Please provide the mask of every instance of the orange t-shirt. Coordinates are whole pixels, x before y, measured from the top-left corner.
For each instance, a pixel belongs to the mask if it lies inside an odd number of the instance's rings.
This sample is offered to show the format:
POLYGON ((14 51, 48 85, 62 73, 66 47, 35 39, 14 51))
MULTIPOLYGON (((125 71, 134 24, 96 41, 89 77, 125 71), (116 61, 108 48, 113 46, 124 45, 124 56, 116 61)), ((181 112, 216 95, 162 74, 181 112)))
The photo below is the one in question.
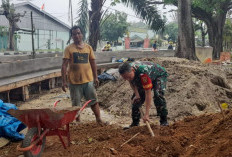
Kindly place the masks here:
POLYGON ((69 83, 74 84, 81 84, 93 81, 93 75, 91 66, 89 60, 94 59, 95 59, 95 56, 91 46, 85 43, 83 49, 77 48, 77 46, 73 43, 68 46, 65 49, 63 58, 68 59, 69 59, 68 73, 68 77, 69 83))

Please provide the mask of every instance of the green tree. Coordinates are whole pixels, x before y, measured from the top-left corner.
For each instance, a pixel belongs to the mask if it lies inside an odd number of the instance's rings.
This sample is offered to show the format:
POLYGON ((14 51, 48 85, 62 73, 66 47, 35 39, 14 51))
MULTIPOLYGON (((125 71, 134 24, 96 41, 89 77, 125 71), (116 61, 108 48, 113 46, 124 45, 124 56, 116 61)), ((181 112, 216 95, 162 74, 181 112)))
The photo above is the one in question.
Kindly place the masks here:
MULTIPOLYGON (((213 48, 213 57, 215 58, 219 58, 220 53, 222 50, 222 44, 223 38, 222 40, 224 26, 227 12, 232 8, 232 0, 192 0, 191 2, 192 16, 200 20, 204 21, 204 22, 207 26, 209 38, 209 43, 213 48)), ((137 9, 142 7, 144 8, 157 5, 160 4, 173 5, 178 6, 178 1, 181 2, 183 1, 175 0, 155 0, 157 1, 151 0, 122 0, 122 2, 130 3, 128 2, 130 2, 137 12, 139 14, 142 12, 137 9), (144 1, 145 2, 140 2, 140 1, 144 1)), ((151 14, 148 12, 143 12, 143 16, 148 18, 152 21, 153 17, 147 16, 151 14)))
POLYGON ((4 10, 4 14, 7 19, 9 22, 9 34, 8 49, 11 50, 15 50, 14 37, 14 33, 19 29, 16 27, 16 23, 21 19, 19 18, 24 16, 26 12, 25 11, 23 15, 19 13, 15 13, 15 9, 13 4, 10 4, 9 0, 2 0, 2 4, 1 6, 4 10))
POLYGON ((91 10, 89 12, 89 19, 90 23, 89 28, 89 42, 95 52, 97 48, 97 42, 99 41, 100 37, 100 23, 102 15, 103 11, 102 13, 102 8, 105 1, 106 0, 92 0, 91 3, 91 10))
POLYGON ((173 42, 177 42, 178 34, 178 24, 175 22, 170 22, 172 23, 167 23, 169 24, 165 25, 164 34, 167 35, 168 35, 168 40, 172 40, 173 42))
MULTIPOLYGON (((89 29, 89 35, 88 39, 89 43, 92 47, 95 52, 97 48, 97 43, 100 39, 100 22, 102 18, 103 13, 102 8, 106 0, 91 0, 91 10, 88 10, 88 1, 86 0, 81 0, 79 4, 80 7, 78 13, 78 17, 79 17, 76 23, 81 26, 84 32, 83 33, 87 32, 87 29, 89 29)), ((112 4, 113 5, 117 5, 115 4, 119 2, 119 0, 111 0, 112 4)))
POLYGON ((220 52, 224 51, 223 50, 223 44, 222 46, 223 40, 223 30, 226 18, 226 13, 227 15, 228 10, 230 10, 232 6, 232 0, 210 0, 212 1, 206 0, 194 0, 192 6, 192 12, 194 16, 198 19, 202 20, 207 26, 209 38, 209 43, 213 48, 213 58, 215 58, 215 59, 220 57, 220 52))
POLYGON ((225 50, 229 50, 231 49, 232 37, 232 24, 231 19, 227 18, 225 23, 223 35, 224 47, 225 50))
POLYGON ((129 23, 127 23, 127 15, 125 13, 121 13, 117 12, 114 14, 106 14, 105 19, 104 17, 103 22, 101 26, 101 39, 106 41, 115 42, 115 41, 118 42, 118 38, 123 36, 128 30, 129 23))
POLYGON ((156 6, 154 5, 149 5, 150 0, 122 0, 120 1, 124 3, 128 6, 132 6, 132 8, 136 11, 138 15, 142 17, 150 27, 152 29, 156 31, 163 29, 164 29, 165 24, 165 20, 160 15, 158 11, 156 6))
MULTIPOLYGON (((232 8, 232 0, 192 0, 192 16, 196 18, 203 21, 207 26, 208 33, 209 37, 209 43, 213 48, 213 58, 219 58, 220 54, 223 50, 223 45, 222 47, 223 39, 223 30, 226 18, 226 15, 228 11, 232 8)), ((177 6, 177 0, 163 0, 169 4, 173 4, 177 6)))
POLYGON ((194 23, 194 30, 197 31, 199 30, 201 34, 201 45, 203 48, 206 44, 205 43, 207 33, 208 34, 206 26, 204 22, 200 20, 195 19, 193 25, 194 23))
POLYGON ((78 5, 80 6, 77 13, 78 13, 78 18, 76 22, 76 24, 78 24, 82 29, 84 37, 85 38, 88 28, 88 24, 89 26, 88 21, 89 21, 88 16, 88 4, 87 0, 81 0, 78 5))
POLYGON ((163 20, 157 11, 156 6, 156 5, 165 3, 168 4, 172 4, 179 5, 178 12, 179 17, 178 18, 178 45, 176 53, 176 56, 179 57, 191 59, 196 59, 195 52, 195 47, 192 23, 191 14, 191 0, 159 0, 156 1, 152 0, 120 0, 124 3, 130 4, 139 15, 145 19, 152 29, 157 31, 164 28, 165 21, 165 17, 163 20))

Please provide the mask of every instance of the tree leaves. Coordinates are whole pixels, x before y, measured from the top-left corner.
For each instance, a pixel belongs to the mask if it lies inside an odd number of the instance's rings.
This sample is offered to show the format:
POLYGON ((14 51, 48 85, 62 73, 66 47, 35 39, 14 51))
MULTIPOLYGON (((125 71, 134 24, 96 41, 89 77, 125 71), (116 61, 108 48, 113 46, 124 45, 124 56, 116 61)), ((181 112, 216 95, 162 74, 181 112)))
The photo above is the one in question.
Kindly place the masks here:
POLYGON ((112 41, 117 41, 119 37, 123 37, 123 36, 127 31, 127 29, 129 25, 130 24, 126 22, 127 20, 127 15, 125 13, 121 13, 117 12, 114 14, 106 14, 104 21, 105 22, 101 24, 101 39, 104 40, 114 42, 112 41))
POLYGON ((81 27, 83 32, 82 33, 84 36, 85 38, 85 34, 86 35, 89 24, 88 21, 89 23, 88 14, 88 4, 87 0, 81 0, 78 5, 81 7, 79 8, 77 14, 78 12, 78 17, 79 17, 77 21, 76 20, 76 24, 77 24, 81 27))
POLYGON ((136 11, 137 15, 140 15, 153 30, 157 31, 164 28, 165 22, 159 14, 156 7, 152 5, 149 5, 150 0, 120 0, 128 6, 131 5, 132 8, 136 11))

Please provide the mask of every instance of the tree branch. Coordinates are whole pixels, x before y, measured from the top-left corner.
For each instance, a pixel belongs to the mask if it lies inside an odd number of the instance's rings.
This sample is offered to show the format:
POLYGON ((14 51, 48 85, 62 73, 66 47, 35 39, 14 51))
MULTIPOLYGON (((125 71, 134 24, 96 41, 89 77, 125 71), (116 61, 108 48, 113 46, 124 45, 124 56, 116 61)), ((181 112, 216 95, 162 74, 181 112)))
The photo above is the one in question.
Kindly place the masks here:
POLYGON ((192 11, 193 17, 194 17, 200 20, 205 21, 207 18, 207 20, 211 20, 212 19, 212 15, 208 13, 204 10, 199 7, 193 7, 192 5, 192 11))
POLYGON ((232 9, 232 2, 230 2, 227 6, 227 10, 228 10, 232 9))
POLYGON ((147 1, 146 3, 150 5, 160 4, 164 4, 164 2, 160 1, 147 1))

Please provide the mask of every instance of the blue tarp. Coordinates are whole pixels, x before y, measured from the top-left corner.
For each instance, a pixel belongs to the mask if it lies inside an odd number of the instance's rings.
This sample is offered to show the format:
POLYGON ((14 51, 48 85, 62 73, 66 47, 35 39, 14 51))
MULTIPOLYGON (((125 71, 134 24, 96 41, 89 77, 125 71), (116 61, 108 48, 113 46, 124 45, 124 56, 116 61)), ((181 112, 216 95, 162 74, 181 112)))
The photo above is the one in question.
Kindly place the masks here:
POLYGON ((109 74, 104 72, 105 73, 103 73, 100 75, 98 75, 98 79, 101 81, 102 80, 103 81, 107 80, 111 80, 115 81, 117 79, 115 77, 109 74))
POLYGON ((4 103, 1 99, 0 102, 0 137, 4 137, 10 139, 14 141, 15 140, 23 140, 25 135, 18 133, 26 127, 23 123, 6 112, 9 111, 7 110, 13 109, 17 110, 17 108, 14 104, 6 103, 4 103))

